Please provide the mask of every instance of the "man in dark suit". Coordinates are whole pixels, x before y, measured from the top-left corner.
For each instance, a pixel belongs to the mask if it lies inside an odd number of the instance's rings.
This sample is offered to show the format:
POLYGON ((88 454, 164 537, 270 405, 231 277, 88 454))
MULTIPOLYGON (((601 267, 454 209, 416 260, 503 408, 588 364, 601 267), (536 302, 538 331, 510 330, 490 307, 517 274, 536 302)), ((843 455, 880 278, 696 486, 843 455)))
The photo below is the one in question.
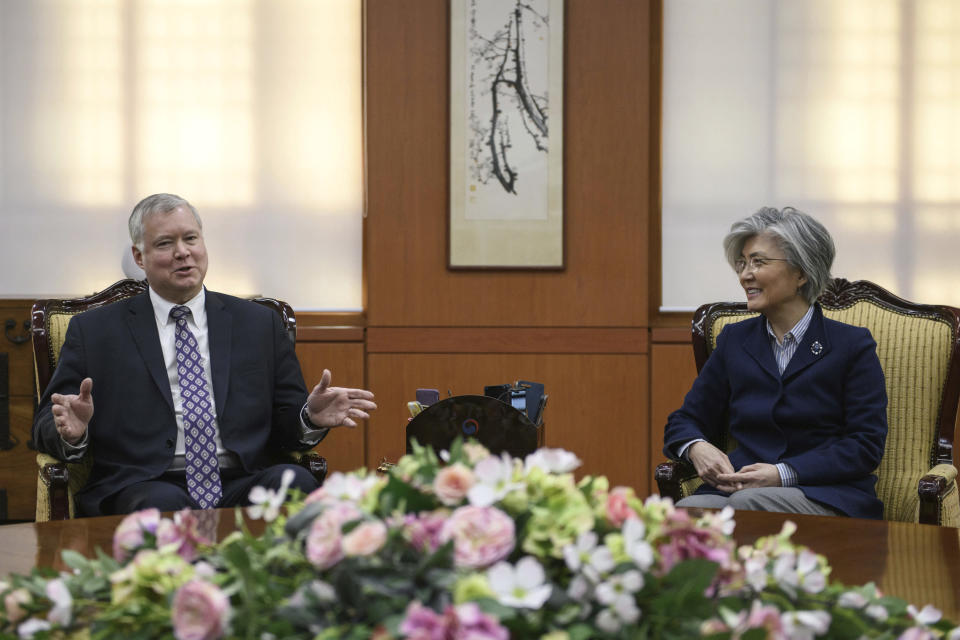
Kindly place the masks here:
POLYGON ((269 464, 276 450, 306 450, 317 444, 333 426, 354 426, 376 407, 369 390, 332 387, 328 369, 308 396, 293 347, 276 312, 251 302, 207 290, 202 286, 208 263, 201 221, 194 207, 177 195, 159 194, 147 197, 134 208, 129 223, 134 260, 146 272, 149 292, 72 317, 55 372, 39 406, 32 433, 39 449, 71 463, 92 454, 94 461, 87 484, 75 497, 81 515, 124 513, 150 507, 165 509, 226 507, 246 503, 252 486, 279 487, 285 471, 293 474, 292 486, 307 492, 318 486, 310 474, 296 465, 269 464))

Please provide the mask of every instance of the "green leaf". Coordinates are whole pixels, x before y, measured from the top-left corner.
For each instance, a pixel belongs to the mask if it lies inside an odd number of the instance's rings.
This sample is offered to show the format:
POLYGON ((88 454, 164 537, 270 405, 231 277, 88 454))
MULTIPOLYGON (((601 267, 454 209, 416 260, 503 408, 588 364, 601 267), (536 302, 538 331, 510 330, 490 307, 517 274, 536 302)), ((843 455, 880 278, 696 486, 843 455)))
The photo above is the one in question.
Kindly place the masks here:
POLYGON ((61 555, 64 562, 70 568, 81 571, 90 568, 91 561, 81 554, 73 550, 67 549, 62 551, 61 555))
POLYGON ((683 561, 677 564, 671 570, 662 580, 660 594, 653 600, 661 605, 657 608, 659 613, 688 616, 694 615, 705 617, 713 610, 711 604, 704 594, 714 578, 719 567, 716 563, 700 558, 683 561))
POLYGON ((596 634, 594 629, 586 624, 578 623, 567 628, 566 630, 571 640, 590 640, 595 637, 596 634))
POLYGON ((836 638, 840 639, 847 638, 858 638, 866 634, 870 631, 873 625, 864 620, 861 615, 851 609, 840 607, 835 607, 830 611, 831 615, 831 624, 828 634, 830 638, 836 638))
POLYGON ((284 529, 285 534, 290 538, 294 539, 310 525, 316 517, 320 515, 326 506, 319 502, 313 502, 306 505, 296 514, 288 519, 284 529))
POLYGON ((388 513, 401 508, 403 504, 406 512, 411 512, 429 511, 437 508, 439 504, 435 498, 422 493, 409 484, 404 482, 395 476, 391 475, 386 486, 382 489, 380 494, 381 508, 388 513))

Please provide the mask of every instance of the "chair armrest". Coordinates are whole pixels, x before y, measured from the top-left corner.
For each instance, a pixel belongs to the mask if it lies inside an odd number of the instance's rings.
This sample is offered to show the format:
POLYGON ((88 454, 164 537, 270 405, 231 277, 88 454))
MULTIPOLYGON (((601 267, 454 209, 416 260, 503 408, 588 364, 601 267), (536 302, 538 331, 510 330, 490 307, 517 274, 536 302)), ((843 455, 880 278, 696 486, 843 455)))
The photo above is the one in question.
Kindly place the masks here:
POLYGON ((956 479, 958 474, 956 467, 948 464, 939 464, 926 473, 918 482, 919 510, 918 521, 923 524, 946 525, 956 526, 960 525, 960 499, 958 495, 956 479))
POLYGON ((685 461, 669 461, 658 465, 655 471, 655 477, 660 495, 664 497, 670 497, 675 502, 685 497, 683 489, 683 483, 698 476, 692 465, 685 461))
POLYGON ((52 520, 66 520, 70 518, 69 472, 66 464, 47 454, 37 453, 38 473, 38 488, 36 514, 35 518, 37 522, 52 520))
POLYGON ((312 474, 319 486, 323 484, 328 471, 326 459, 313 451, 298 452, 297 459, 298 464, 312 474))

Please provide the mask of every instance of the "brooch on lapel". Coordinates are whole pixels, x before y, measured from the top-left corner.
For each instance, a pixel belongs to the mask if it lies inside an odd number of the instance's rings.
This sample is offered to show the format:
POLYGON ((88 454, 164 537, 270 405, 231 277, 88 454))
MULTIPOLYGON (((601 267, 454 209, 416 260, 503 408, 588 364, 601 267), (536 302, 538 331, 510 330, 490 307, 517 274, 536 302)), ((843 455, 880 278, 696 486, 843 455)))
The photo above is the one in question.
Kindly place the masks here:
POLYGON ((814 341, 811 345, 810 349, 812 354, 816 356, 820 355, 823 350, 823 345, 818 341, 814 341))

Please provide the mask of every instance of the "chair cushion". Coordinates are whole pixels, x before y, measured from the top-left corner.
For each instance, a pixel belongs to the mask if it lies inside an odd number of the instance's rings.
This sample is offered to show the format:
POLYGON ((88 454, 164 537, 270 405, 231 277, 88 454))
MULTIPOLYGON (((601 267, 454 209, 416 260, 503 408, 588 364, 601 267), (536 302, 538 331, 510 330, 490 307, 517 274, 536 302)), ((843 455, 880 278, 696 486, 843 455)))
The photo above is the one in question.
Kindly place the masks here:
POLYGON ((885 518, 889 520, 916 521, 919 505, 917 483, 934 465, 933 459, 941 399, 949 367, 952 345, 952 326, 941 319, 906 314, 891 310, 870 301, 859 301, 846 308, 824 310, 824 316, 843 322, 868 328, 878 345, 877 353, 884 372, 888 401, 888 430, 885 452, 878 470, 877 494, 885 506, 885 518))
POLYGON ((64 343, 67 329, 70 320, 76 313, 67 312, 58 310, 47 314, 47 323, 48 347, 50 351, 51 362, 55 367, 58 362, 59 354, 61 348, 64 343))

